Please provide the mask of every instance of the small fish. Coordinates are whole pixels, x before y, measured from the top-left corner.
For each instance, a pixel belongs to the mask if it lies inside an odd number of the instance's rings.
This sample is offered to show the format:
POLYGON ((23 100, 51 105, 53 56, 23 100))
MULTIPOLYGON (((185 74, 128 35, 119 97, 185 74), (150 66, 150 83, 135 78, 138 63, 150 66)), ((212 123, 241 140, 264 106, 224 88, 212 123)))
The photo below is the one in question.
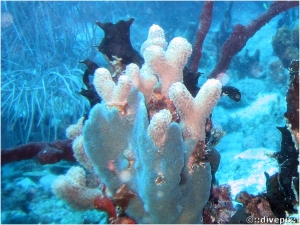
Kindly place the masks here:
POLYGON ((269 8, 265 2, 264 1, 263 6, 267 11, 269 8))
POLYGON ((233 100, 237 102, 239 102, 241 99, 241 93, 237 88, 230 86, 223 86, 222 89, 222 95, 226 95, 233 100))

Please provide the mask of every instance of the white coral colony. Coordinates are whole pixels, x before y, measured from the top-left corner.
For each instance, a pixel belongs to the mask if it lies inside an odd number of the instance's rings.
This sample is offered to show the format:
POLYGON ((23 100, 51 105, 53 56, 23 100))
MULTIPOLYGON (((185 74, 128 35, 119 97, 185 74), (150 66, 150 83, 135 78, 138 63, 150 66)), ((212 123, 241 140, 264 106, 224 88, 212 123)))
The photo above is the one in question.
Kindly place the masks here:
POLYGON ((98 174, 112 196, 124 183, 129 190, 136 194, 129 202, 125 213, 139 223, 202 223, 202 211, 208 200, 211 186, 211 168, 209 163, 193 159, 193 153, 200 142, 205 142, 205 123, 221 95, 222 84, 216 79, 208 79, 194 99, 183 84, 183 69, 192 52, 192 48, 189 42, 181 37, 174 38, 167 47, 163 29, 154 24, 149 31, 148 38, 141 47, 141 53, 146 61, 140 70, 136 64, 130 64, 119 78, 117 84, 114 83, 108 70, 101 68, 96 70, 94 78, 94 85, 99 95, 104 101, 94 106, 90 113, 89 118, 85 123, 81 135, 85 152, 90 163, 81 163, 86 166, 92 164, 96 174, 98 174), (167 109, 158 110, 149 120, 147 106, 154 92, 159 92, 166 98, 172 101, 180 118, 179 124, 172 119, 172 113, 167 109))

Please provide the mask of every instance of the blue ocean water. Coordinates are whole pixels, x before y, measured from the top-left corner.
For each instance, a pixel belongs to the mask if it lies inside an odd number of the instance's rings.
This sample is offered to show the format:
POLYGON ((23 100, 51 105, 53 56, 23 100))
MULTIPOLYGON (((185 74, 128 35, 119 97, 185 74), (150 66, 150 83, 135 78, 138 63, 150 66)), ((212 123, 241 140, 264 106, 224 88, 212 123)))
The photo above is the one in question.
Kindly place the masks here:
MULTIPOLYGON (((7 149, 31 142, 49 142, 59 139, 65 139, 65 129, 90 110, 88 101, 78 93, 84 86, 81 78, 86 67, 78 62, 87 58, 95 62, 101 67, 109 67, 103 55, 94 47, 100 43, 104 35, 103 31, 95 25, 95 21, 116 23, 120 20, 135 19, 130 30, 130 38, 133 48, 139 51, 142 44, 147 38, 149 28, 155 23, 163 28, 168 42, 174 37, 181 36, 193 43, 203 2, 196 1, 188 2, 117 2, 113 1, 95 2, 15 2, 1 1, 1 149, 7 149)), ((264 171, 273 174, 279 170, 277 162, 265 154, 280 150, 281 135, 276 127, 285 125, 286 97, 289 73, 278 56, 274 52, 272 41, 278 29, 285 25, 291 32, 299 26, 299 8, 297 7, 276 16, 251 37, 245 47, 233 58, 224 78, 226 84, 238 88, 242 94, 242 99, 239 103, 223 96, 212 113, 213 125, 223 130, 226 134, 215 148, 221 153, 221 162, 216 175, 219 184, 230 184, 233 199, 241 191, 257 194, 266 191, 264 171), (255 54, 259 49, 259 57, 255 54)), ((63 161, 53 164, 41 165, 35 158, 6 164, 1 166, 1 223, 19 224, 24 223, 46 223, 73 224, 90 223, 95 224, 107 222, 107 215, 97 210, 78 211, 72 208, 52 193, 51 184, 60 175, 64 175, 69 168, 78 163, 63 161)), ((203 45, 203 54, 198 69, 202 74, 197 83, 200 88, 215 66, 222 43, 228 38, 235 24, 247 25, 270 7, 271 2, 232 2, 231 10, 226 14, 231 3, 219 1, 214 3, 212 23, 203 45), (226 30, 221 30, 221 23, 226 23, 226 30)))

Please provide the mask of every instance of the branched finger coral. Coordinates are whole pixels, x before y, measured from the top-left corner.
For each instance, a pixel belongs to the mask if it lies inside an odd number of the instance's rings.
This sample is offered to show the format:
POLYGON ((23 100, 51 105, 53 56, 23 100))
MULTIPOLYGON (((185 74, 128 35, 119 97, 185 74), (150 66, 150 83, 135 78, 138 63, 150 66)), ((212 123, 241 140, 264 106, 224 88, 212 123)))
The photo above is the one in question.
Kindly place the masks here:
MULTIPOLYGON (((140 70, 136 64, 129 64, 116 83, 112 79, 111 73, 105 68, 96 69, 93 83, 97 92, 103 101, 93 107, 82 129, 82 134, 77 131, 78 138, 83 136, 83 148, 94 169, 106 187, 105 195, 112 198, 121 211, 139 223, 200 223, 202 219, 202 211, 208 200, 211 186, 212 177, 210 164, 206 158, 206 150, 205 141, 207 120, 221 95, 222 89, 221 83, 215 79, 211 79, 206 82, 194 99, 183 84, 183 69, 191 53, 191 46, 183 37, 174 38, 166 49, 163 31, 158 25, 153 25, 150 29, 147 41, 143 44, 141 49, 145 62, 140 70), (155 106, 158 102, 161 106, 155 106)), ((69 202, 69 198, 64 198, 69 202)))

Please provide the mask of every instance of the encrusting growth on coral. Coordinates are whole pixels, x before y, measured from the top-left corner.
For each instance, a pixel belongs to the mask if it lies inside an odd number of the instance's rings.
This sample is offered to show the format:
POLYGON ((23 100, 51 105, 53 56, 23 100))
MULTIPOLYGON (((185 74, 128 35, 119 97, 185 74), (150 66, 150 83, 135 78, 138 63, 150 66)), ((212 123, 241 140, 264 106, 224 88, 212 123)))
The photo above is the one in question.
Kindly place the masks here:
POLYGON ((227 224, 231 222, 230 220, 232 215, 235 211, 234 207, 232 203, 232 199, 230 195, 230 186, 225 184, 226 185, 215 186, 213 185, 210 196, 209 201, 204 210, 204 224, 227 224))
POLYGON ((246 213, 251 213, 251 217, 252 216, 255 218, 261 218, 259 219, 266 218, 275 218, 275 217, 271 209, 269 202, 263 196, 257 195, 259 196, 254 196, 246 192, 242 192, 236 197, 236 201, 237 201, 243 204, 246 213))
POLYGON ((173 103, 170 99, 165 97, 160 93, 154 93, 156 92, 152 93, 150 101, 148 102, 146 107, 147 107, 149 121, 155 114, 156 113, 163 109, 165 109, 169 110, 172 116, 172 122, 179 122, 180 120, 179 116, 173 103))
MULTIPOLYGON (((141 68, 132 63, 128 65, 123 73, 114 81, 110 72, 104 68, 95 69, 93 84, 97 92, 103 101, 92 108, 88 118, 82 128, 80 123, 68 129, 69 136, 75 139, 73 145, 75 156, 82 165, 91 172, 98 174, 106 188, 102 192, 103 198, 110 197, 117 208, 117 218, 130 218, 139 223, 201 223, 203 209, 208 199, 212 180, 211 167, 209 160, 209 148, 206 144, 206 134, 210 132, 211 128, 207 128, 207 120, 221 95, 222 89, 221 83, 215 79, 209 79, 194 98, 183 84, 183 71, 191 52, 191 46, 183 37, 174 38, 167 47, 163 31, 158 25, 154 25, 150 28, 148 38, 140 48, 145 61, 141 68)), ((70 181, 71 189, 82 190, 76 194, 86 194, 87 188, 81 183, 70 181)), ((65 196, 55 192, 68 202, 74 203, 76 196, 65 196)), ((211 162, 216 161, 212 165, 215 171, 220 158, 216 156, 211 156, 211 162)), ((68 176, 55 183, 55 190, 61 182, 66 186, 69 182, 63 182, 68 176)), ((94 200, 99 201, 99 194, 94 200)))

